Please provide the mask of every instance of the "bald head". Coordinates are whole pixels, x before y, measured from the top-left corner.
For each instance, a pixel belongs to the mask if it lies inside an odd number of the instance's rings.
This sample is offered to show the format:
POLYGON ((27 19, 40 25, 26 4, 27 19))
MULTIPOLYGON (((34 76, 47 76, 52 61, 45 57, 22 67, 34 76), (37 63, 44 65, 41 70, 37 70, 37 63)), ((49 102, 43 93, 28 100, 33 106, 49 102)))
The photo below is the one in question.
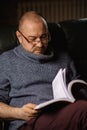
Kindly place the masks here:
POLYGON ((41 15, 34 11, 30 11, 28 12, 27 12, 23 15, 19 21, 19 30, 23 29, 24 27, 25 29, 25 25, 30 24, 30 25, 35 24, 39 24, 40 23, 46 26, 47 29, 47 22, 46 21, 41 15))
POLYGON ((40 15, 37 13, 33 11, 29 11, 31 12, 26 12, 21 18, 19 22, 19 28, 17 32, 16 30, 16 34, 18 39, 20 43, 23 47, 25 49, 30 52, 37 54, 41 54, 45 53, 46 50, 48 46, 49 37, 49 33, 47 23, 45 19, 40 15))

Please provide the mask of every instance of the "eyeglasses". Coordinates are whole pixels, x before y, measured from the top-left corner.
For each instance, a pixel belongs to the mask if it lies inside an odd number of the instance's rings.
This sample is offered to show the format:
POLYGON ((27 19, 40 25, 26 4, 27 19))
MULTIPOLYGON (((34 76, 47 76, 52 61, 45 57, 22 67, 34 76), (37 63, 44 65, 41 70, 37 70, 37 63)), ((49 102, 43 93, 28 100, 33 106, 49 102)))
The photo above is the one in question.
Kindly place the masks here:
POLYGON ((37 39, 38 38, 41 40, 39 41, 45 42, 49 41, 49 38, 48 33, 43 34, 39 37, 32 36, 28 36, 31 38, 29 40, 19 29, 18 31, 25 39, 28 43, 31 43, 36 44, 38 42, 37 39))

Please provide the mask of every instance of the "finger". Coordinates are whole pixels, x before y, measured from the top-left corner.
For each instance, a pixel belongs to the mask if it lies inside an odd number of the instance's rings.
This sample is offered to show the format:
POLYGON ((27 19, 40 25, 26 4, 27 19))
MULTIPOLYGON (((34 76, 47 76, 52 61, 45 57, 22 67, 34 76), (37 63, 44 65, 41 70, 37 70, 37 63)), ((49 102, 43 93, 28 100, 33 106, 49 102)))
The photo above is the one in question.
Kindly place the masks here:
POLYGON ((27 103, 28 107, 29 107, 33 109, 36 107, 36 104, 29 103, 28 105, 27 103))

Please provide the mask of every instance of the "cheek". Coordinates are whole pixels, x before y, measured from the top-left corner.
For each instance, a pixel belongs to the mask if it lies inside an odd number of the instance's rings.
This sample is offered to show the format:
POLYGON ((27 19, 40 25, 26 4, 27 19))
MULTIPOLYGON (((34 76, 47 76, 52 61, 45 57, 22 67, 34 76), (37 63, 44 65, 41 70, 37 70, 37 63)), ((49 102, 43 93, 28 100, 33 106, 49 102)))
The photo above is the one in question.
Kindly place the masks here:
POLYGON ((31 44, 24 42, 25 43, 21 43, 22 47, 26 50, 32 52, 33 46, 31 44))
POLYGON ((32 52, 34 47, 30 45, 26 45, 28 46, 25 46, 25 49, 30 52, 32 52))

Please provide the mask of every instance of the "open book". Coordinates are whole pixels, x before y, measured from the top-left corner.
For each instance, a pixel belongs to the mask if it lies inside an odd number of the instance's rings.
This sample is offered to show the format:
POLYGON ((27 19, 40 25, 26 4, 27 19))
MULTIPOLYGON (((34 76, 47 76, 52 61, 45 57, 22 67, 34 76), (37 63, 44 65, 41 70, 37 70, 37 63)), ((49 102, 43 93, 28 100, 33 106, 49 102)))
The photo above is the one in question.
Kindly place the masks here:
POLYGON ((64 101, 72 103, 76 100, 83 98, 83 95, 81 94, 81 90, 86 89, 87 89, 87 83, 85 81, 78 79, 77 79, 70 81, 67 85, 66 82, 66 69, 60 69, 57 74, 52 83, 53 97, 54 98, 50 100, 40 104, 35 107, 35 109, 40 109, 45 107, 51 104, 56 103, 62 101, 62 102, 64 101))

